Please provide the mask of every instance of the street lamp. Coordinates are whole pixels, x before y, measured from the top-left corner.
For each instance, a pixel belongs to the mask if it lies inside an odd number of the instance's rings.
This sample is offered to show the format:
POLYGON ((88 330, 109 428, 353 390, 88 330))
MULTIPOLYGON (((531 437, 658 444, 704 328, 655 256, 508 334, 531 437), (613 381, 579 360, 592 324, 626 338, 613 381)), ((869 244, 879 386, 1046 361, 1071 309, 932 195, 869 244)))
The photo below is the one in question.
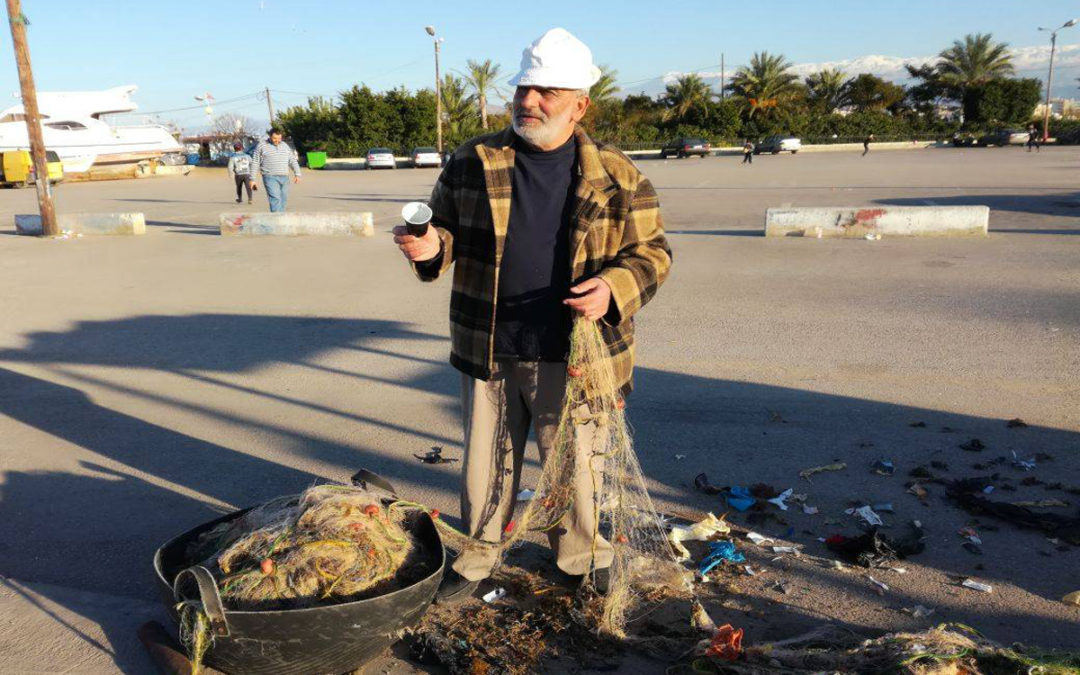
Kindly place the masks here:
POLYGON ((443 152, 442 131, 442 117, 441 86, 439 66, 440 43, 444 40, 440 37, 436 37, 435 26, 425 26, 426 33, 433 38, 435 58, 435 73, 437 112, 437 149, 441 158, 443 152))
POLYGON ((1056 47, 1056 39, 1058 31, 1076 25, 1080 20, 1076 19, 1071 19, 1056 29, 1050 29, 1042 27, 1037 28, 1040 31, 1049 31, 1051 34, 1051 49, 1044 110, 1043 131, 1043 142, 1047 142, 1049 138, 1048 129, 1050 110, 1050 104, 1053 70, 1054 58, 1056 47))

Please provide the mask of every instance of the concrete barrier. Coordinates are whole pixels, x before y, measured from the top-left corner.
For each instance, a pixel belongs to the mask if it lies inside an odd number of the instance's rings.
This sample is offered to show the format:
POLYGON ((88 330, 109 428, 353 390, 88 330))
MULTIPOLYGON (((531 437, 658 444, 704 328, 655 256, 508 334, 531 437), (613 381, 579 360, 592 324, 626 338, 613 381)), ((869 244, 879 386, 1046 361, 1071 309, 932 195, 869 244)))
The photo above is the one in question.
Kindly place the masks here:
MULTIPOLYGON (((57 215, 57 223, 60 231, 86 235, 143 235, 146 231, 144 213, 134 212, 132 213, 66 213, 57 215)), ((40 214, 16 214, 14 217, 17 234, 37 236, 43 234, 40 214)))
POLYGON ((988 232, 989 207, 985 206, 874 206, 870 207, 815 207, 769 208, 766 213, 765 235, 770 237, 791 236, 824 237, 908 236, 986 236, 988 232))
POLYGON ((291 213, 276 213, 240 214, 221 214, 220 219, 220 235, 256 236, 267 235, 274 236, 300 236, 304 235, 327 236, 374 236, 373 216, 372 212, 353 212, 291 213))

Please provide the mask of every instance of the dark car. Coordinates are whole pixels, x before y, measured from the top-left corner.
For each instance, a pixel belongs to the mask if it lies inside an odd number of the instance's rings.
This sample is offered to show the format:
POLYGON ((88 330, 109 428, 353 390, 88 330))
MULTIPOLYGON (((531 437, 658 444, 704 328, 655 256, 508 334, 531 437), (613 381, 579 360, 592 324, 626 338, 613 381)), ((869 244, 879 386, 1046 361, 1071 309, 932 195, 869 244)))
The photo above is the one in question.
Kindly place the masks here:
POLYGON ((692 137, 685 137, 675 139, 661 147, 660 158, 667 158, 670 154, 680 158, 696 155, 703 157, 709 155, 711 148, 710 143, 704 139, 692 137))
POLYGON ((952 136, 952 144, 956 147, 972 147, 978 142, 978 138, 974 134, 967 132, 958 132, 952 136))
POLYGON ((992 146, 1003 147, 1010 145, 1022 145, 1027 142, 1029 135, 1026 131, 1014 129, 999 129, 988 133, 979 138, 977 142, 977 146, 984 147, 992 146))

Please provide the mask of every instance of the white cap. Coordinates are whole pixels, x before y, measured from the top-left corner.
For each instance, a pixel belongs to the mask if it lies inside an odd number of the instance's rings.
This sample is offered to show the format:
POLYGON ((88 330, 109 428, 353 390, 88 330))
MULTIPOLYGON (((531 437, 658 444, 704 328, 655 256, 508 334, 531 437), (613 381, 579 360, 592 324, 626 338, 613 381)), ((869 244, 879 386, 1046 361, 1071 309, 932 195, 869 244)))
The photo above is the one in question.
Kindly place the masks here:
POLYGON ((552 28, 542 35, 523 51, 520 72, 507 82, 512 86, 532 86, 567 89, 587 89, 599 80, 602 71, 593 64, 591 50, 583 43, 563 28, 552 28))

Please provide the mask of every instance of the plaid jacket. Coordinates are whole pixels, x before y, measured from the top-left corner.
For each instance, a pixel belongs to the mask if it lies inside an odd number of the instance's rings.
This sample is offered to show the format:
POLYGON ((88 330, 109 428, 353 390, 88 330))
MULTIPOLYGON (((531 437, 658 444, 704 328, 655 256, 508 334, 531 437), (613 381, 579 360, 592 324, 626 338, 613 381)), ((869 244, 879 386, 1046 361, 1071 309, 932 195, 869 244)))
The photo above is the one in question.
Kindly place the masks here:
MULTIPOLYGON (((651 299, 668 275, 672 255, 664 234, 657 196, 651 184, 627 157, 612 146, 596 145, 579 126, 575 132, 578 150, 571 219, 571 281, 575 284, 597 275, 606 281, 612 290, 612 306, 600 325, 610 351, 614 373, 625 395, 632 388, 634 314, 651 299)), ((501 261, 510 213, 514 155, 512 129, 508 129, 469 141, 456 150, 439 177, 429 202, 442 244, 441 262, 412 264, 418 278, 432 282, 456 263, 450 303, 451 363, 463 373, 487 381, 492 370, 495 311, 501 261)))

